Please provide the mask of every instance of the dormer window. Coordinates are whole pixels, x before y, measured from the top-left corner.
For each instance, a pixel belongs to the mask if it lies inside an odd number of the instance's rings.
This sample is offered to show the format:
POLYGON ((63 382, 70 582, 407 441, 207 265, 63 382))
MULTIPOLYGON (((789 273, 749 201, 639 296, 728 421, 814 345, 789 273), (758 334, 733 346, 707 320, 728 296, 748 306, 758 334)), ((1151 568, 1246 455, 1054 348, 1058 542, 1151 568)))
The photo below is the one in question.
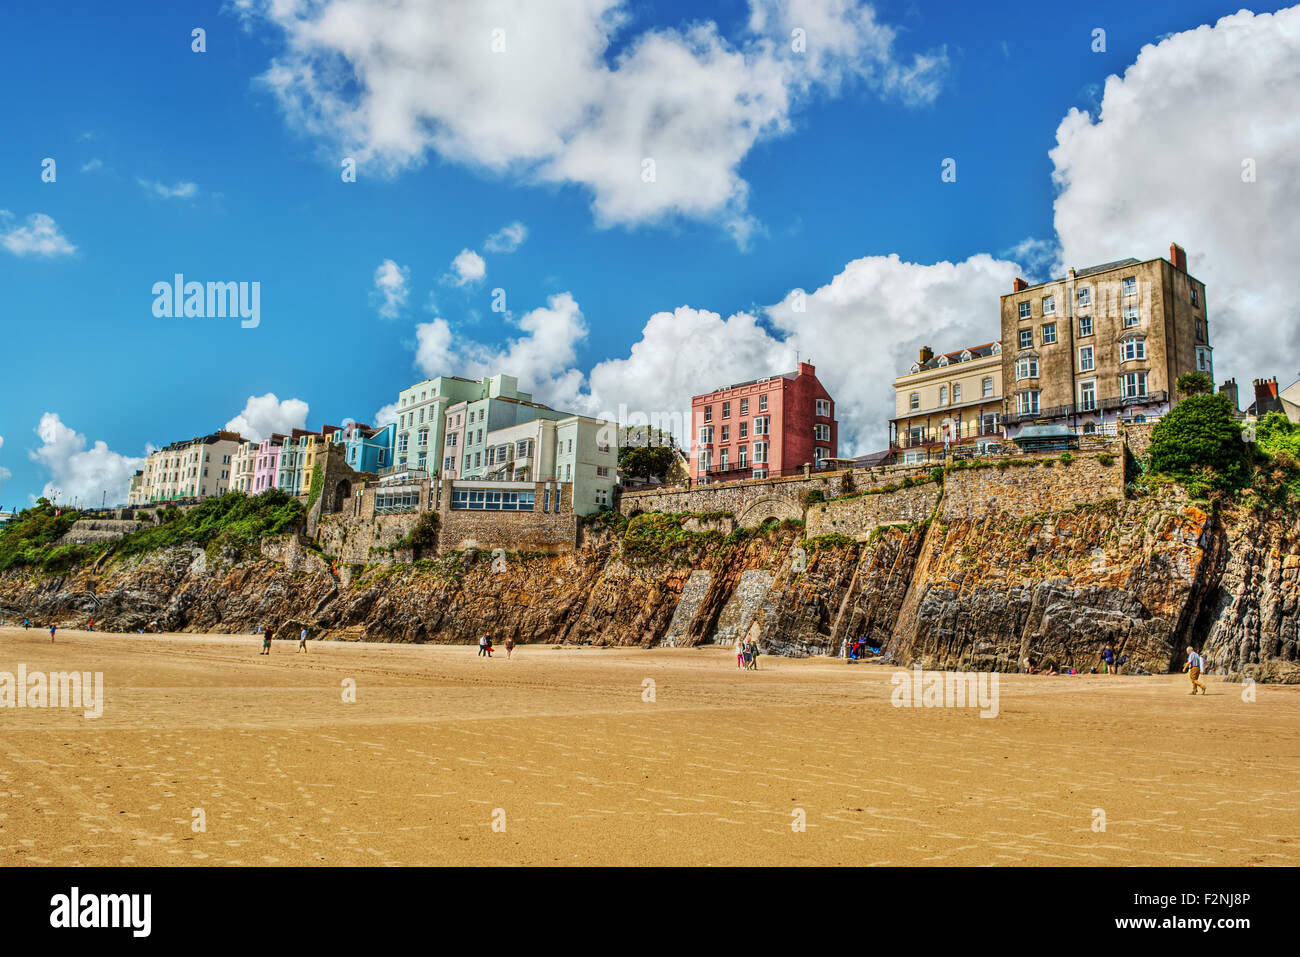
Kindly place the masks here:
POLYGON ((940 367, 946 367, 949 363, 948 357, 945 355, 938 358, 937 365, 940 367))
POLYGON ((960 358, 960 362, 967 362, 972 360, 972 354, 969 349, 962 351, 960 358))
POLYGON ((920 372, 920 365, 914 362, 910 367, 909 372, 913 374, 920 372))

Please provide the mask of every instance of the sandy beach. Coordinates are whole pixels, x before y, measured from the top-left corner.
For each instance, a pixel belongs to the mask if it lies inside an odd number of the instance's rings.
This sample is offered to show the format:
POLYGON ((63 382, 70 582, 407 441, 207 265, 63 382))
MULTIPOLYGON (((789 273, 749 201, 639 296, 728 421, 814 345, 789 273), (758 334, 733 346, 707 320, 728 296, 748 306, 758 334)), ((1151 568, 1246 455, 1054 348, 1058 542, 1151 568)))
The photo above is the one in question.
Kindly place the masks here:
POLYGON ((0 628, 0 671, 103 673, 103 714, 89 719, 82 708, 0 708, 0 865, 176 865, 667 864, 688 865, 1300 865, 1294 799, 1300 788, 1300 687, 1257 686, 1254 701, 1243 701, 1242 686, 1208 677, 1209 695, 1192 697, 1186 676, 1000 677, 997 717, 984 719, 976 708, 894 708, 890 668, 764 657, 758 672, 739 673, 729 648, 608 650, 527 646, 483 660, 473 647, 311 643, 309 655, 296 654, 297 640, 277 641, 266 658, 255 636, 130 636, 46 631, 0 628))

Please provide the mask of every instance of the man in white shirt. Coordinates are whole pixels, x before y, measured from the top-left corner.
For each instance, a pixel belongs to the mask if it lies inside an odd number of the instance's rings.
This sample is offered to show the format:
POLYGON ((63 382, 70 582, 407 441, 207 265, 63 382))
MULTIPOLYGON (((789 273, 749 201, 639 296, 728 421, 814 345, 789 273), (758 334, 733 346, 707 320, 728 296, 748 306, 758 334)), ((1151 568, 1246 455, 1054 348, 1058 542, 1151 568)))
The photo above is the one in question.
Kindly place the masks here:
POLYGON ((1205 665, 1204 659, 1189 646, 1187 650, 1187 661, 1183 670, 1188 672, 1192 685, 1191 694, 1195 695, 1199 687, 1202 694, 1206 693, 1206 686, 1198 680, 1205 665))

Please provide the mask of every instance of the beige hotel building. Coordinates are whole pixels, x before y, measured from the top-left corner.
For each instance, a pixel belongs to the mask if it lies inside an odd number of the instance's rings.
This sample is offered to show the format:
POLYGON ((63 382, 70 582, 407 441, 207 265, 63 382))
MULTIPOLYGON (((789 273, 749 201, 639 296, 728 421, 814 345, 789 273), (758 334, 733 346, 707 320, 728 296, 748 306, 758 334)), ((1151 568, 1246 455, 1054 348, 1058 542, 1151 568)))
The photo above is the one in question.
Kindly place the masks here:
POLYGON ((1002 370, 1002 348, 999 342, 990 342, 953 352, 935 355, 929 347, 923 348, 908 372, 895 379, 896 415, 890 422, 890 448, 901 462, 909 464, 943 460, 949 450, 958 455, 984 453, 1001 442, 1001 417, 1003 410, 1002 370))

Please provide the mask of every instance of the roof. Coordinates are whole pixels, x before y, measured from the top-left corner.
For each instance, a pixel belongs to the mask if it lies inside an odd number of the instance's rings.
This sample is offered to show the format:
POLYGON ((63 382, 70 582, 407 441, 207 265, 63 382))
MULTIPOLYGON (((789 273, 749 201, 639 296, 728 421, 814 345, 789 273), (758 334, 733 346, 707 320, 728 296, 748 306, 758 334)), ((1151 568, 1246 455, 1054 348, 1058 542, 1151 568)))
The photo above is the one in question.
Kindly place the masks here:
POLYGON ((870 468, 879 466, 887 463, 889 459, 893 454, 893 450, 886 449, 861 456, 854 460, 856 468, 870 468))
POLYGON ((1047 440, 1070 439, 1075 437, 1073 432, 1069 427, 1062 425, 1030 425, 1022 428, 1012 440, 1019 443, 1025 440, 1047 440))
MULTIPOLYGON (((1075 280, 1131 265, 1139 264, 1144 261, 1133 257, 1126 258, 1075 270, 1075 280)), ((1054 283, 1065 281, 1069 277, 1063 276, 1028 285, 1023 289, 1015 291, 1006 295, 1015 295, 1016 293, 1054 283)))
POLYGON ((945 358, 949 361, 945 364, 955 364, 961 361, 961 357, 968 351, 972 360, 987 357, 994 354, 994 346, 1001 346, 999 341, 993 341, 981 345, 970 347, 952 352, 935 355, 924 363, 913 363, 920 366, 920 370, 928 370, 940 367, 940 359, 945 358))

